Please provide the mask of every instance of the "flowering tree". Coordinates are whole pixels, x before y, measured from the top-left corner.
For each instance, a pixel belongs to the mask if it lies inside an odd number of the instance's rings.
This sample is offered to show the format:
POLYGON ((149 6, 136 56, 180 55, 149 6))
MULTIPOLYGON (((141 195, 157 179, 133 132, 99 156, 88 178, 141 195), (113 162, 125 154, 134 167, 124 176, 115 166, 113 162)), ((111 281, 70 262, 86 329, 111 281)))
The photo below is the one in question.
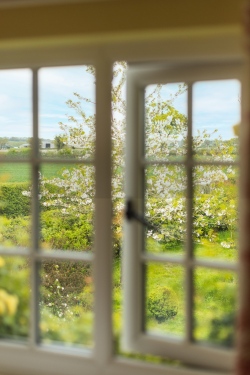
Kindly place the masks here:
MULTIPOLYGON (((151 166, 146 169, 146 187, 145 214, 158 230, 148 230, 147 237, 167 245, 184 241, 185 237, 186 205, 186 178, 185 167, 181 164, 168 166, 151 166)), ((234 230, 236 225, 236 207, 235 170, 230 167, 197 166, 194 170, 194 182, 195 186, 193 219, 194 240, 199 242, 201 238, 206 237, 211 241, 216 238, 216 233, 220 230, 234 230)), ((167 97, 163 93, 163 85, 157 85, 146 91, 145 106, 146 115, 145 132, 145 148, 146 158, 153 160, 160 160, 179 161, 184 160, 187 148, 187 117, 175 108, 175 100, 187 90, 185 84, 180 84, 176 92, 167 97)), ((57 214, 63 217, 72 216, 92 223, 94 208, 94 169, 90 166, 82 166, 78 164, 64 169, 61 176, 48 180, 41 177, 41 204, 45 209, 56 210, 57 214)), ((119 250, 121 233, 121 222, 124 208, 123 177, 124 158, 123 154, 125 134, 125 117, 126 105, 124 95, 124 87, 126 76, 126 63, 116 63, 114 71, 114 78, 112 90, 112 138, 113 146, 112 150, 113 164, 113 200, 114 214, 113 227, 116 249, 119 250)), ((63 132, 59 139, 67 146, 58 152, 74 157, 86 159, 93 157, 95 144, 95 113, 87 114, 83 105, 91 100, 74 93, 74 100, 68 100, 66 105, 75 111, 76 116, 68 116, 68 123, 59 123, 60 128, 63 132)), ((234 159, 235 152, 235 142, 225 141, 206 131, 198 132, 193 138, 193 148, 197 160, 229 161, 234 159)), ((95 73, 91 67, 87 69, 91 75, 95 73)), ((230 246, 230 241, 224 241, 224 246, 230 246)), ((89 233, 94 230, 90 227, 89 233)), ((29 195, 30 191, 23 194, 29 195)))

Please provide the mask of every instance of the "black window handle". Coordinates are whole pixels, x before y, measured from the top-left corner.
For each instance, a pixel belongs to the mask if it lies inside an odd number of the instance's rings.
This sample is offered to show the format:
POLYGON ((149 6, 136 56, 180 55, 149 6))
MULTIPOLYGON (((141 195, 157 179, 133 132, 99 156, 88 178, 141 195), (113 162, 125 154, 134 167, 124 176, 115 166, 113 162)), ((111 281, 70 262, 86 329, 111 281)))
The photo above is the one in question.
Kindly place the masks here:
POLYGON ((136 212, 134 208, 132 200, 128 200, 126 203, 126 205, 125 216, 128 221, 135 220, 141 223, 141 224, 149 229, 156 231, 158 231, 158 228, 152 224, 141 215, 136 212))

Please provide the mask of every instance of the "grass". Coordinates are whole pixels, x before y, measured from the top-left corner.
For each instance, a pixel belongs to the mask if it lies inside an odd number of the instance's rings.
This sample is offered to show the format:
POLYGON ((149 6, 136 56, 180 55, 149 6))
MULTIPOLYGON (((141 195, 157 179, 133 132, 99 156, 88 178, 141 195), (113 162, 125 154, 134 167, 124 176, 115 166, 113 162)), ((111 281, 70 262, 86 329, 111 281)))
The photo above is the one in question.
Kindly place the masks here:
MULTIPOLYGON (((1 182, 27 182, 31 181, 31 169, 29 164, 23 163, 2 163, 0 166, 1 182)), ((43 164, 41 172, 44 177, 50 179, 56 177, 60 177, 62 170, 66 167, 59 164, 43 164)), ((70 167, 72 168, 72 164, 70 167)))
MULTIPOLYGON (((214 241, 210 241, 206 238, 202 238, 198 244, 198 242, 194 243, 194 255, 198 258, 214 258, 224 260, 233 261, 237 260, 237 250, 235 245, 236 239, 236 235, 234 232, 232 236, 231 231, 222 231, 215 233, 214 241), (230 248, 226 248, 221 245, 225 242, 230 244, 230 248)), ((170 245, 163 244, 151 238, 147 238, 146 243, 146 248, 147 252, 156 254, 160 254, 165 253, 169 255, 183 255, 185 251, 185 243, 177 243, 170 245)))
MULTIPOLYGON (((222 345, 231 346, 233 341, 233 324, 235 305, 235 300, 237 285, 237 278, 234 272, 213 269, 201 267, 196 267, 194 271, 194 311, 195 327, 194 332, 196 340, 215 345, 222 345)), ((146 295, 157 291, 158 287, 165 286, 178 297, 178 313, 171 318, 161 322, 151 316, 146 317, 146 330, 167 335, 175 335, 183 337, 185 330, 185 278, 184 269, 180 266, 167 263, 163 264, 149 263, 147 267, 146 288, 146 295)), ((237 250, 235 244, 235 232, 232 237, 231 231, 222 231, 216 233, 212 242, 205 238, 201 239, 201 243, 196 243, 194 249, 194 254, 197 258, 232 261, 237 260, 237 250), (224 242, 229 243, 230 247, 226 248, 222 245, 224 242)), ((157 254, 180 255, 184 255, 185 244, 176 244, 168 247, 150 238, 147 241, 147 251, 157 254)))

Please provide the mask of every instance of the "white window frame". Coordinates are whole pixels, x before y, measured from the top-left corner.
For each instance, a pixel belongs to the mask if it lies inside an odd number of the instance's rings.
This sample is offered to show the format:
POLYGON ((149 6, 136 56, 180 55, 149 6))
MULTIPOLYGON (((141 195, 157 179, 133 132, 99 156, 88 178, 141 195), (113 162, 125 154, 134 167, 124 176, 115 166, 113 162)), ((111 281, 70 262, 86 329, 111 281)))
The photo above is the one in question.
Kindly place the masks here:
MULTIPOLYGON (((242 56, 240 46, 239 29, 228 28, 215 30, 187 30, 172 32, 128 33, 120 36, 117 41, 116 36, 54 39, 39 41, 24 42, 21 46, 9 43, 0 45, 0 69, 21 68, 30 68, 34 70, 33 93, 33 125, 37 123, 37 68, 48 66, 82 65, 89 64, 95 65, 96 71, 96 153, 95 157, 96 177, 96 215, 95 232, 96 236, 93 260, 83 258, 88 262, 92 261, 94 266, 95 294, 95 305, 94 309, 95 317, 95 346, 92 353, 53 346, 37 345, 36 321, 37 311, 36 288, 33 288, 32 319, 31 323, 33 335, 28 346, 15 343, 0 342, 0 375, 11 374, 11 375, 32 374, 42 375, 51 373, 61 375, 77 374, 86 375, 98 374, 117 375, 163 374, 174 375, 215 375, 214 371, 191 368, 179 368, 171 366, 156 365, 117 357, 113 354, 114 350, 112 328, 112 249, 111 220, 112 216, 111 191, 111 98, 112 68, 115 61, 143 62, 149 61, 153 62, 164 61, 175 63, 179 61, 186 62, 203 61, 215 63, 222 60, 226 63, 237 60, 241 71, 242 56)), ((32 251, 33 264, 43 257, 39 252, 32 251)), ((33 159, 33 175, 35 180, 36 172, 37 156, 34 152, 33 159)), ((62 254, 56 258, 65 259, 76 259, 74 254, 66 255, 62 254)), ((32 285, 37 286, 36 275, 33 271, 32 285)), ((9 255, 9 251, 1 251, 1 254, 9 255)), ((34 231, 33 238, 35 245, 36 237, 34 231)), ((30 255, 24 250, 23 256, 30 255)), ((18 255, 14 251, 12 255, 18 255)), ((222 374, 219 370, 217 374, 222 374)))
POLYGON ((213 269, 232 270, 237 273, 237 262, 230 262, 213 259, 205 260, 193 258, 192 221, 193 204, 192 199, 193 193, 192 170, 197 165, 221 166, 225 165, 238 167, 238 162, 230 161, 197 161, 193 158, 192 139, 192 114, 193 110, 192 87, 195 82, 200 81, 231 79, 241 80, 238 63, 216 64, 186 65, 182 66, 158 64, 152 66, 142 65, 136 65, 128 68, 127 90, 127 124, 125 188, 126 201, 132 201, 134 210, 143 216, 144 206, 144 171, 147 166, 161 166, 173 165, 177 163, 166 160, 158 160, 150 161, 146 159, 144 153, 145 115, 145 90, 148 85, 183 82, 187 84, 188 129, 187 136, 187 154, 185 159, 177 164, 185 168, 187 180, 186 190, 187 194, 187 221, 186 225, 187 235, 185 246, 185 252, 183 256, 169 256, 165 254, 159 254, 155 255, 144 251, 144 226, 136 220, 126 220, 124 226, 124 260, 123 264, 124 274, 124 323, 123 344, 125 349, 142 353, 150 353, 162 356, 166 355, 171 358, 180 360, 187 364, 222 370, 229 370, 233 368, 235 359, 235 350, 214 348, 196 343, 193 338, 193 270, 198 266, 213 269), (143 299, 145 286, 143 281, 144 275, 143 269, 149 262, 156 262, 160 264, 168 263, 182 266, 185 274, 184 280, 185 298, 185 337, 181 339, 148 333, 143 330, 144 310, 145 303, 143 299))

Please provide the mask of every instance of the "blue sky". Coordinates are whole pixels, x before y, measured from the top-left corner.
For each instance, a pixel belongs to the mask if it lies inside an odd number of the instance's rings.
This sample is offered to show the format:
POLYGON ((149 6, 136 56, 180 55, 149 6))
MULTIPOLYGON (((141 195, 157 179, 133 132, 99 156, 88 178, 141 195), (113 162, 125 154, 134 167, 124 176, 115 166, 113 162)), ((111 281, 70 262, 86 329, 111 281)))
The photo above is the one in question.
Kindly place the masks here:
MULTIPOLYGON (((224 139, 229 139, 234 137, 232 126, 240 121, 240 91, 241 89, 239 81, 235 80, 221 80, 219 81, 208 81, 198 82, 193 85, 193 135, 197 134, 197 131, 208 130, 206 131, 212 134, 214 130, 218 130, 211 138, 220 136, 224 139)), ((173 101, 173 105, 177 110, 186 115, 187 115, 187 93, 185 92, 182 94, 177 96, 173 101)), ((180 83, 164 85, 163 90, 163 96, 165 100, 171 99, 178 90, 179 85, 184 83, 180 83)), ((148 87, 148 93, 152 90, 153 85, 148 87)))
MULTIPOLYGON (((66 114, 71 115, 76 115, 65 103, 68 99, 74 100, 74 91, 85 97, 95 101, 94 94, 94 77, 82 66, 75 67, 49 68, 44 68, 39 71, 39 113, 40 137, 43 138, 53 139, 55 135, 60 134, 59 121, 68 123, 66 114)), ((199 82, 194 85, 193 90, 193 117, 194 135, 198 129, 202 130, 205 129, 210 132, 218 128, 216 135, 220 134, 223 139, 229 139, 233 137, 232 126, 236 123, 240 121, 240 105, 239 101, 240 93, 240 85, 238 81, 234 80, 229 80, 225 81, 217 81, 199 82)), ((31 96, 32 78, 31 71, 27 69, 20 70, 6 70, 0 71, 0 137, 32 137, 32 117, 31 96)), ((173 103, 176 109, 185 114, 187 113, 187 99, 186 92, 176 98, 173 103)), ((170 84, 163 87, 164 98, 169 98, 171 94, 175 94, 179 84, 170 84)), ((84 103, 84 110, 89 114, 93 113, 95 107, 90 103, 84 103)))
MULTIPOLYGON (((94 92, 95 88, 94 81, 94 77, 82 66, 75 67, 49 68, 44 68, 39 71, 39 137, 44 138, 52 139, 61 132, 58 123, 61 121, 67 123, 67 115, 75 115, 75 112, 66 105, 66 101, 70 99, 74 100, 74 91, 79 94, 94 101, 95 97, 94 92)), ((0 71, 0 137, 10 137, 14 136, 21 137, 32 137, 32 106, 31 102, 32 80, 31 70, 26 69, 20 70, 6 70, 0 71)), ((89 114, 93 113, 95 107, 90 103, 86 103, 84 107, 85 111, 89 114)))

